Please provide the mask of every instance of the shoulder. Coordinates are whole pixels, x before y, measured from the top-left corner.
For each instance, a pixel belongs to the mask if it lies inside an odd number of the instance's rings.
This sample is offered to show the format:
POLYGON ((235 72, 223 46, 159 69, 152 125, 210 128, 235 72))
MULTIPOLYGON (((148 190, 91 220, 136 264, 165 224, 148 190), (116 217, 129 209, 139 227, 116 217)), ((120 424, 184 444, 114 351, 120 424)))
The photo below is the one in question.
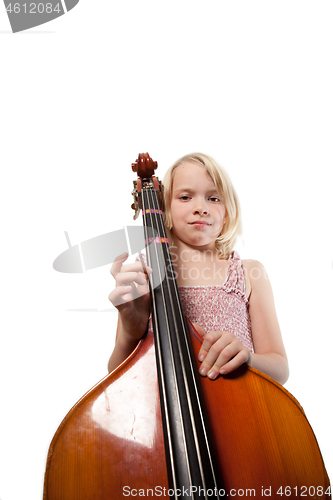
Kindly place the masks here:
POLYGON ((252 259, 247 259, 242 261, 243 268, 245 273, 247 273, 250 280, 254 280, 262 278, 268 279, 267 272, 264 266, 260 261, 252 259))
POLYGON ((247 294, 248 298, 256 291, 264 289, 271 286, 270 285, 268 277, 267 272, 264 266, 260 261, 252 259, 242 260, 242 263, 245 281, 248 292, 247 294))

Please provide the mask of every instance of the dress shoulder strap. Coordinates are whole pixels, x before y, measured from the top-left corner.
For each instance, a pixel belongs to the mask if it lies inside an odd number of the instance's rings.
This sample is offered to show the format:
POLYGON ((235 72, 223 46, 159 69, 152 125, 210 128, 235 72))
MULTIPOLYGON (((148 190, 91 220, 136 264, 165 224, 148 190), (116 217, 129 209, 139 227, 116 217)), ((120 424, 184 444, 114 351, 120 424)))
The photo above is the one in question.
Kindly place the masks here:
POLYGON ((228 293, 234 293, 247 302, 245 291, 245 279, 243 269, 242 262, 238 253, 235 251, 229 256, 228 271, 227 278, 223 286, 223 290, 228 293))

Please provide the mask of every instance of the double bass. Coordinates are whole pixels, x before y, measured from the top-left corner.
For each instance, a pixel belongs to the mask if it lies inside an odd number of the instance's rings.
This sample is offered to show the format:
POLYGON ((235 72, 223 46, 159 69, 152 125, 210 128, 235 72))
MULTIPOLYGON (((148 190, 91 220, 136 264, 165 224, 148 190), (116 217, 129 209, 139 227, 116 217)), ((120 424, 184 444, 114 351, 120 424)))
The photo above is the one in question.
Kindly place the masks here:
POLYGON ((150 278, 151 313, 153 329, 149 329, 129 357, 81 398, 69 412, 60 425, 50 445, 47 459, 44 482, 44 500, 119 500, 125 497, 145 497, 173 499, 219 499, 229 497, 268 496, 279 499, 305 496, 320 499, 331 499, 330 483, 315 436, 300 404, 286 389, 266 375, 245 364, 231 374, 219 377, 214 381, 198 376, 198 353, 203 339, 184 314, 179 294, 163 219, 161 200, 162 185, 154 175, 157 165, 146 152, 140 155, 132 167, 139 177, 134 183, 134 210, 142 211, 147 261, 153 272, 150 278))

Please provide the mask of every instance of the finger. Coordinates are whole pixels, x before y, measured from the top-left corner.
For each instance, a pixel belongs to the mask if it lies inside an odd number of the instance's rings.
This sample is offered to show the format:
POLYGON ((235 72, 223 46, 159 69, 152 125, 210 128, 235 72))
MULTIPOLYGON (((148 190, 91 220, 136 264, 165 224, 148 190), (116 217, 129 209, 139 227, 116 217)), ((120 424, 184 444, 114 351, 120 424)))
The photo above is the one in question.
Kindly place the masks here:
POLYGON ((151 274, 153 269, 148 266, 143 266, 141 262, 137 261, 134 262, 126 264, 125 265, 124 263, 121 269, 122 272, 132 272, 130 271, 139 272, 143 272, 144 274, 151 274))
POLYGON ((134 282, 139 285, 146 285, 147 283, 147 279, 144 273, 142 272, 119 272, 116 276, 116 286, 124 286, 132 284, 134 282))
MULTIPOLYGON (((111 273, 116 281, 116 286, 120 286, 131 285, 135 282, 137 286, 142 285, 146 286, 148 279, 148 275, 143 271, 141 263, 137 262, 136 263, 126 264, 119 266, 119 262, 123 262, 123 259, 119 259, 113 266, 111 269, 111 273)), ((151 275, 152 269, 148 267, 146 272, 151 275)), ((144 289, 140 291, 141 294, 147 292, 145 287, 144 289)))
POLYGON ((134 299, 146 294, 149 293, 149 284, 145 276, 144 275, 142 276, 143 282, 144 283, 134 284, 133 285, 133 297, 134 299))
POLYGON ((196 323, 192 323, 193 326, 198 334, 199 334, 203 339, 206 333, 201 326, 196 323))
POLYGON ((149 282, 145 275, 144 279, 145 279, 144 283, 140 283, 136 285, 136 293, 140 296, 149 292, 150 291, 149 286, 149 282))
POLYGON ((110 293, 108 297, 111 303, 116 307, 126 302, 133 301, 132 288, 131 286, 120 286, 122 287, 117 287, 110 293))
POLYGON ((225 364, 240 351, 242 345, 239 341, 233 338, 228 335, 224 335, 216 342, 212 346, 209 350, 200 368, 199 373, 204 376, 208 376, 213 379, 217 377, 221 368, 225 364))
POLYGON ((251 355, 249 350, 243 346, 240 350, 238 344, 236 343, 229 345, 221 354, 212 368, 208 372, 207 377, 213 380, 217 378, 219 374, 224 375, 229 373, 241 366, 241 365, 250 361, 251 355))
POLYGON ((207 373, 208 378, 212 379, 212 380, 216 379, 219 374, 226 364, 237 355, 241 351, 237 343, 231 343, 224 348, 216 359, 207 373))
POLYGON ((237 355, 224 365, 223 366, 219 371, 220 374, 223 375, 230 373, 245 363, 249 363, 251 356, 250 352, 247 353, 244 349, 237 354, 237 355))
POLYGON ((143 269, 145 274, 146 274, 147 277, 148 275, 147 268, 147 264, 145 256, 141 253, 139 253, 139 261, 141 262, 142 266, 143 269))
POLYGON ((118 273, 116 277, 116 286, 109 296, 109 300, 117 307, 117 306, 126 302, 132 301, 148 293, 149 293, 149 285, 146 276, 142 273, 118 273))
MULTIPOLYGON (((199 351, 198 357, 199 361, 203 362, 205 359, 208 353, 212 347, 219 339, 223 338, 223 332, 219 331, 212 331, 206 334, 205 334, 203 342, 201 347, 199 351)), ((219 344, 220 349, 222 349, 225 343, 227 346, 227 342, 222 343, 224 344, 219 344)))
POLYGON ((128 254, 129 253, 125 252, 124 253, 116 257, 111 267, 110 274, 115 278, 116 276, 120 271, 123 264, 126 260, 128 258, 128 254))

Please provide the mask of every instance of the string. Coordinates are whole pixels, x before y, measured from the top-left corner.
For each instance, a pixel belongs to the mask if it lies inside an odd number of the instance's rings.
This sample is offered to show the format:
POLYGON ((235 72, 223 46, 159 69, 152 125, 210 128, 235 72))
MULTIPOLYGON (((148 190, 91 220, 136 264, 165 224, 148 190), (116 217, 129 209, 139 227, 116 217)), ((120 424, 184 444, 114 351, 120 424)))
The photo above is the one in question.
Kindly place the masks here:
MULTIPOLYGON (((176 305, 181 323, 182 331, 182 338, 185 343, 185 352, 192 379, 192 386, 194 390, 204 436, 205 445, 208 456, 210 469, 215 487, 216 487, 216 480, 203 414, 195 376, 191 353, 185 326, 183 313, 177 285, 174 277, 166 276, 166 284, 169 295, 169 302, 171 307, 172 315, 175 327, 176 338, 180 359, 181 370, 182 372, 190 417, 192 424, 192 429, 202 482, 206 493, 206 485, 200 446, 197 431, 189 385, 187 378, 177 319, 174 307, 176 305), (173 296, 171 291, 169 281, 172 281, 173 291, 173 296), (177 298, 175 305, 173 297, 177 298)), ((155 189, 153 190, 148 190, 148 203, 152 227, 157 230, 158 238, 164 238, 167 242, 163 221, 158 209, 159 205, 155 189), (151 199, 149 204, 149 196, 151 199), (152 206, 155 209, 151 210, 152 206)), ((161 287, 162 293, 163 303, 167 325, 168 338, 172 355, 172 363, 174 375, 177 386, 177 396, 179 402, 179 390, 175 367, 175 362, 172 351, 172 344, 169 324, 163 287, 161 287)), ((168 244, 163 245, 162 254, 164 262, 164 269, 167 269, 166 260, 163 249, 164 249, 167 255, 167 260, 172 264, 170 249, 168 244)), ((142 197, 144 223, 146 228, 146 240, 148 244, 147 226, 146 203, 144 194, 142 197)), ((155 237, 153 240, 156 258, 159 254, 155 237)), ((157 258, 160 283, 162 278, 160 263, 157 258)), ((185 448, 186 446, 185 431, 183 421, 182 423, 182 429, 185 448)), ((147 257, 151 260, 149 245, 147 245, 147 257)), ((153 291, 154 308, 156 313, 155 299, 155 295, 153 291)), ((181 407, 179 406, 181 418, 183 419, 181 407)), ((191 477, 189 465, 188 463, 189 476, 191 477)), ((171 436, 169 434, 168 438, 170 443, 171 436)), ((160 243, 160 250, 163 243, 160 243)))
MULTIPOLYGON (((181 350, 180 335, 174 307, 174 302, 172 298, 168 276, 166 278, 166 282, 169 294, 173 320, 175 327, 176 337, 181 364, 182 373, 186 392, 187 399, 195 442, 200 470, 200 473, 205 492, 207 490, 205 480, 202 463, 201 451, 199 445, 196 425, 194 415, 193 407, 187 377, 182 348, 181 350)), ((176 293, 177 289, 175 279, 171 280, 173 286, 175 295, 177 299, 178 312, 182 323, 183 337, 185 341, 187 350, 187 360, 190 364, 192 377, 193 387, 196 387, 196 383, 192 371, 193 367, 189 353, 187 341, 187 336, 185 332, 184 316, 180 304, 178 294, 176 293)), ((156 216, 157 224, 159 227, 159 233, 165 235, 165 229, 163 224, 161 218, 156 216)), ((171 259, 170 250, 168 245, 166 245, 165 249, 169 259, 171 259)), ((158 202, 156 191, 151 194, 155 197, 154 207, 158 202)), ((200 409, 200 402, 196 391, 197 402, 200 409)), ((165 268, 167 268, 165 259, 163 254, 165 268)))
MULTIPOLYGON (((156 351, 158 355, 159 364, 161 368, 160 372, 162 391, 163 389, 163 402, 166 409, 168 408, 166 393, 166 387, 163 368, 163 363, 161 355, 160 334, 158 328, 158 322, 155 320, 155 338, 157 343, 156 347, 156 351)), ((164 414, 166 422, 168 437, 169 448, 171 464, 171 471, 173 483, 175 485, 174 489, 177 489, 177 483, 175 461, 173 451, 169 415, 168 411, 165 411, 164 414)), ((152 260, 150 252, 150 245, 148 245, 149 238, 146 211, 145 189, 142 189, 141 193, 145 233, 145 238, 147 245, 146 247, 148 264, 152 267, 152 260)), ((152 301, 155 317, 156 319, 157 317, 155 294, 154 286, 151 286, 152 301)), ((170 331, 167 314, 164 315, 167 321, 167 327, 169 343, 171 347, 171 340, 170 331)), ((161 270, 158 259, 157 260, 158 267, 157 271, 159 275, 159 283, 162 283, 162 279, 161 270)), ((174 379, 177 383, 173 354, 171 358, 174 375, 174 379)), ((163 287, 161 287, 164 309, 166 313, 166 307, 163 287)), ((186 452, 186 463, 189 476, 190 474, 190 469, 188 461, 188 455, 186 452)), ((179 410, 180 408, 179 389, 177 385, 176 386, 178 402, 179 410)), ((183 442, 186 449, 186 443, 183 424, 182 421, 183 442)), ((158 253, 155 239, 154 238, 155 255, 158 256, 158 253)), ((180 410, 179 412, 182 419, 182 415, 180 410)), ((170 349, 171 355, 172 353, 172 349, 170 349)))
MULTIPOLYGON (((176 299, 183 330, 183 340, 184 338, 187 354, 187 360, 190 368, 192 380, 192 387, 194 388, 198 407, 200 413, 200 417, 206 445, 206 449, 209 457, 210 467, 214 482, 214 484, 217 488, 217 483, 211 453, 202 410, 201 400, 198 393, 198 389, 194 372, 195 368, 193 363, 189 341, 184 321, 184 315, 182 309, 177 283, 175 278, 171 280, 173 287, 174 296, 176 299)), ((200 465, 203 481, 205 484, 204 475, 202 467, 202 459, 199 447, 196 429, 194 422, 193 410, 188 390, 188 401, 191 407, 196 440, 198 452, 198 457, 200 457, 200 465)), ((161 234, 166 234, 162 217, 158 217, 157 220, 161 234)), ((173 308, 172 306, 174 321, 176 328, 178 345, 180 348, 179 341, 179 334, 173 308)), ((165 247, 168 257, 169 262, 172 262, 170 248, 168 244, 165 247)), ((155 206, 159 204, 156 191, 154 189, 155 202, 155 206)), ((184 378, 188 387, 186 374, 184 372, 184 368, 182 365, 184 378)), ((171 298, 171 293, 168 279, 167 281, 170 296, 171 298)), ((204 487, 206 492, 206 484, 204 487)), ((172 305, 173 301, 171 301, 172 305)))
MULTIPOLYGON (((176 383, 177 396, 179 413, 181 420, 183 441, 186 452, 185 456, 187 463, 187 468, 191 483, 192 485, 191 469, 189 461, 189 453, 187 447, 186 435, 180 398, 179 385, 179 379, 177 376, 175 366, 176 364, 172 348, 173 344, 171 334, 169 319, 167 314, 166 303, 164 292, 164 288, 162 287, 163 302, 165 317, 167 325, 167 329, 170 353, 172 354, 172 363, 175 383, 176 383)), ((184 368, 184 362, 181 347, 180 349, 179 341, 178 328, 170 289, 168 276, 164 277, 168 291, 169 303, 171 307, 173 321, 177 334, 178 351, 180 358, 183 378, 186 388, 186 393, 192 424, 192 428, 195 429, 195 424, 190 400, 188 396, 188 384, 184 368)), ((158 237, 166 239, 163 222, 161 225, 162 215, 155 215, 160 211, 156 208, 159 206, 156 191, 151 189, 148 193, 148 198, 151 197, 149 205, 154 207, 154 211, 151 220, 153 228, 157 231, 158 237)), ((167 267, 163 250, 167 248, 167 245, 160 244, 156 245, 156 239, 154 242, 157 257, 160 254, 159 250, 162 250, 161 254, 164 262, 164 269, 167 270, 167 267)), ((199 455, 200 453, 198 446, 195 447, 199 455)), ((201 473, 201 478, 203 481, 203 477, 201 473)))

